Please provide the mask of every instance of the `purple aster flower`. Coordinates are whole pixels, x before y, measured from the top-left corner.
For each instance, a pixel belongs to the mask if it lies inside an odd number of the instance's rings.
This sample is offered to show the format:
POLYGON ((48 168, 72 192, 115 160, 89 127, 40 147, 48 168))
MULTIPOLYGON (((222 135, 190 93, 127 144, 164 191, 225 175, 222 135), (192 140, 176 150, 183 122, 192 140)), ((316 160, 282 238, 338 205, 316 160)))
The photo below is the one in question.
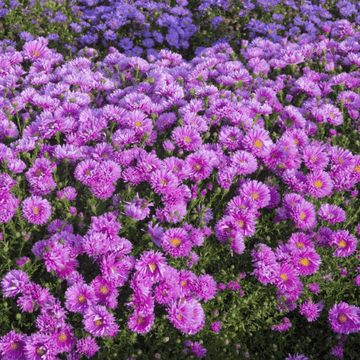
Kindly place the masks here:
POLYGON ((180 183, 179 179, 170 171, 164 169, 160 169, 155 171, 151 174, 150 181, 150 183, 155 192, 159 194, 167 194, 171 192, 176 191, 176 189, 180 183))
POLYGON ((295 355, 293 355, 289 354, 289 358, 288 356, 285 360, 309 360, 309 358, 302 354, 300 355, 298 355, 298 353, 295 355))
POLYGON ((346 303, 341 301, 339 304, 336 304, 330 309, 328 318, 333 331, 343 334, 356 333, 360 331, 360 309, 353 305, 349 305, 346 303))
POLYGON ((295 268, 299 272, 300 276, 311 275, 316 273, 319 267, 322 262, 320 257, 314 249, 309 247, 305 247, 302 249, 298 250, 298 252, 292 254, 292 258, 291 263, 295 268))
POLYGON ((161 245, 166 253, 174 257, 188 256, 192 245, 189 234, 185 230, 181 228, 171 228, 167 230, 163 233, 161 245))
POLYGON ((316 222, 316 217, 315 206, 311 203, 303 199, 298 203, 291 207, 290 214, 294 221, 297 228, 304 230, 308 229, 312 229, 316 226, 317 220, 316 222))
POLYGON ((29 336, 26 340, 25 350, 27 359, 38 360, 50 360, 54 359, 55 353, 56 348, 55 343, 53 336, 40 333, 36 333, 29 336))
POLYGON ((319 209, 318 214, 319 218, 323 220, 328 220, 330 223, 330 225, 337 223, 346 221, 346 214, 344 210, 336 205, 324 204, 322 204, 319 209))
POLYGON ((8 272, 2 280, 1 283, 3 291, 4 297, 14 297, 25 290, 26 285, 29 283, 29 279, 27 275, 24 271, 20 270, 10 270, 12 271, 8 272))
POLYGON ((23 334, 16 333, 14 329, 8 333, 0 338, 0 354, 4 360, 25 360, 25 343, 27 336, 23 334))
POLYGON ((204 300, 205 303, 209 300, 213 299, 215 296, 217 292, 217 284, 216 282, 211 275, 206 274, 202 274, 204 275, 201 275, 197 278, 192 286, 193 290, 196 294, 198 299, 200 300, 204 300))
POLYGON ((236 169, 238 175, 246 175, 250 174, 254 172, 258 169, 258 164, 256 158, 250 153, 246 151, 240 150, 239 150, 230 156, 231 165, 236 169))
POLYGON ((256 180, 251 180, 242 185, 240 192, 240 195, 249 200, 253 204, 253 208, 259 209, 265 207, 269 204, 270 200, 270 192, 268 187, 263 183, 256 180))
POLYGON ((180 127, 176 127, 173 131, 171 137, 171 139, 175 141, 176 145, 181 148, 188 151, 193 151, 199 148, 202 143, 202 139, 200 135, 196 129, 191 126, 187 125, 188 126, 180 127))
POLYGON ((229 289, 235 291, 241 289, 240 285, 235 281, 232 281, 227 284, 227 285, 229 289))
POLYGON ((211 324, 211 327, 212 331, 217 332, 215 333, 219 333, 221 329, 221 321, 217 321, 219 322, 215 322, 211 324))
POLYGON ((196 342, 191 344, 191 349, 194 354, 199 358, 205 357, 207 352, 207 350, 201 346, 200 342, 196 342))
POLYGON ((85 331, 89 332, 93 336, 98 337, 102 337, 106 336, 111 337, 115 337, 118 331, 118 326, 115 322, 114 316, 107 311, 105 306, 99 305, 94 306, 90 306, 85 313, 83 321, 85 331))
POLYGON ((317 283, 311 283, 313 284, 309 284, 309 290, 315 293, 320 293, 319 286, 317 283))
POLYGON ((331 246, 337 246, 337 248, 334 252, 333 255, 337 257, 348 257, 354 253, 356 249, 357 245, 358 242, 356 237, 351 234, 346 230, 338 230, 332 234, 331 239, 331 246))
POLYGON ((301 314, 306 316, 308 321, 311 322, 315 320, 320 316, 319 314, 323 308, 323 306, 322 301, 316 304, 314 303, 310 300, 300 305, 300 314, 301 314))
POLYGON ((22 201, 22 209, 24 218, 30 223, 40 225, 46 224, 51 215, 51 206, 48 200, 44 199, 39 196, 32 196, 22 201))
POLYGON ((73 312, 78 312, 84 314, 90 306, 95 305, 97 301, 93 288, 85 284, 75 284, 71 286, 66 290, 65 294, 66 302, 65 302, 67 309, 73 312))
POLYGON ((77 341, 77 352, 84 355, 88 358, 92 357, 100 348, 96 343, 95 339, 89 336, 84 339, 81 339, 77 341))
POLYGON ((139 334, 144 334, 150 331, 154 324, 155 316, 155 315, 152 311, 150 314, 144 315, 139 314, 135 309, 135 312, 129 317, 128 324, 129 329, 139 334))
POLYGON ((162 280, 167 267, 167 264, 163 255, 159 252, 154 252, 154 250, 149 250, 151 251, 143 252, 139 260, 136 260, 135 268, 142 279, 147 282, 155 283, 162 280))
POLYGON ((329 174, 328 173, 321 170, 318 170, 308 174, 306 179, 307 187, 307 192, 315 198, 318 199, 326 196, 330 196, 332 193, 333 183, 329 174))

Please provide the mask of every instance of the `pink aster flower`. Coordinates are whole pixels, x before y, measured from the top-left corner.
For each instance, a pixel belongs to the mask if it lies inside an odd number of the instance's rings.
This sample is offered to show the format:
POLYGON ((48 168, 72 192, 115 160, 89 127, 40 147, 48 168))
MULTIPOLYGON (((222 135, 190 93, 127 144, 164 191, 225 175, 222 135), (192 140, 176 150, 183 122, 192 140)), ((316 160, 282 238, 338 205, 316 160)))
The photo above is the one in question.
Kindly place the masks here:
POLYGON ((54 359, 56 347, 55 346, 55 342, 54 338, 50 335, 39 333, 34 333, 26 339, 25 352, 26 350, 26 359, 39 360, 50 360, 54 359))
POLYGON ((116 287, 107 282, 103 277, 99 276, 97 276, 91 283, 91 285, 94 291, 95 295, 98 299, 99 304, 105 305, 109 308, 115 308, 117 305, 117 301, 116 299, 118 295, 118 291, 116 287))
POLYGON ((159 194, 167 194, 171 192, 176 191, 176 189, 180 183, 179 179, 170 171, 162 169, 161 169, 154 171, 151 175, 150 179, 150 183, 155 192, 159 194))
POLYGON ((329 158, 323 146, 319 146, 309 145, 307 146, 306 146, 302 154, 303 159, 305 164, 308 168, 310 170, 314 171, 319 170, 323 170, 327 165, 329 161, 329 158))
POLYGON ((23 334, 16 333, 14 329, 0 338, 0 354, 4 360, 25 360, 25 343, 27 336, 23 334))
POLYGON ((128 322, 128 326, 130 330, 139 334, 144 334, 150 331, 153 326, 154 326, 155 315, 152 311, 151 313, 146 315, 140 314, 135 310, 135 311, 129 318, 128 322))
POLYGON ((273 143, 269 135, 268 131, 256 125, 253 129, 247 132, 242 141, 242 144, 245 150, 249 151, 257 157, 263 158, 269 153, 270 147, 273 143))
POLYGON ((221 329, 221 321, 217 321, 219 322, 215 322, 211 324, 211 327, 212 331, 217 332, 215 333, 219 333, 221 329))
POLYGON ((199 358, 205 357, 207 352, 207 349, 203 348, 200 343, 201 342, 196 342, 191 344, 191 349, 194 354, 199 358))
POLYGON ((185 150, 189 151, 193 151, 197 149, 201 146, 202 142, 202 138, 198 132, 194 127, 187 125, 188 126, 180 127, 176 127, 173 131, 171 136, 172 140, 174 140, 177 146, 184 149, 185 150))
POLYGON ((270 192, 267 186, 263 183, 256 180, 251 180, 242 185, 240 192, 240 195, 249 200, 253 204, 253 208, 259 209, 265 207, 269 204, 270 200, 270 192))
POLYGON ((139 260, 136 260, 135 268, 142 279, 147 282, 155 283, 163 279, 164 274, 167 268, 167 264, 163 255, 159 252, 155 252, 153 250, 143 252, 139 260))
POLYGON ((243 137, 243 135, 242 131, 238 128, 233 126, 228 126, 224 125, 226 126, 222 126, 217 139, 219 143, 223 146, 227 148, 231 151, 238 149, 241 145, 241 141, 243 137))
POLYGON ((201 275, 197 278, 192 286, 193 290, 196 294, 197 298, 200 300, 204 300, 205 304, 208 300, 210 300, 214 298, 217 292, 217 284, 216 282, 211 275, 206 274, 202 274, 204 275, 201 275))
POLYGON ((333 331, 343 334, 356 333, 360 331, 360 309, 353 305, 349 305, 346 303, 341 301, 339 304, 336 304, 330 309, 328 318, 333 331))
POLYGON ((288 356, 285 360, 309 360, 309 358, 302 354, 300 355, 298 355, 298 353, 295 355, 293 355, 289 354, 289 358, 288 356))
POLYGON ((188 256, 192 245, 189 234, 185 230, 181 228, 170 228, 163 233, 162 240, 162 246, 164 251, 174 257, 188 256))
POLYGON ((231 164, 233 168, 235 168, 238 175, 247 175, 252 173, 256 171, 258 167, 258 164, 256 159, 254 155, 253 155, 249 152, 241 150, 239 150, 230 156, 230 158, 231 164))
POLYGON ((317 220, 316 222, 316 217, 315 206, 311 203, 303 199, 297 204, 291 207, 290 214, 294 221, 297 228, 304 230, 308 229, 312 229, 316 226, 317 220))
POLYGON ((66 290, 65 294, 66 302, 65 302, 67 309, 73 312, 78 312, 84 314, 90 306, 95 305, 97 301, 94 291, 91 287, 85 284, 74 284, 66 290))
POLYGON ((33 62, 37 61, 41 59, 48 59, 51 57, 52 53, 47 47, 48 41, 47 39, 43 37, 39 37, 39 38, 33 41, 26 42, 23 47, 23 51, 24 57, 25 59, 29 59, 33 62))
POLYGON ((218 165, 218 161, 215 154, 213 152, 206 150, 200 150, 191 154, 186 158, 183 173, 189 179, 193 181, 198 182, 207 178, 211 175, 214 166, 218 165))
POLYGON ((318 215, 321 220, 328 220, 330 223, 330 225, 346 221, 346 214, 344 210, 338 206, 337 205, 323 204, 319 207, 318 215))
POLYGON ((351 234, 346 230, 338 230, 332 234, 331 239, 331 246, 337 246, 337 248, 334 252, 333 255, 337 257, 348 257, 354 253, 356 249, 357 245, 358 242, 356 237, 351 234))
POLYGON ((95 306, 90 306, 85 313, 83 321, 85 331, 89 332, 93 336, 98 337, 102 337, 106 336, 111 337, 115 337, 118 331, 118 326, 115 322, 115 317, 107 311, 106 307, 101 305, 97 305, 95 306))
POLYGON ((321 170, 318 170, 308 174, 306 180, 307 186, 306 188, 308 193, 317 199, 322 197, 329 196, 332 194, 333 183, 329 174, 328 173, 321 170))
POLYGON ((317 253, 313 248, 308 247, 300 250, 296 253, 293 253, 292 259, 291 263, 299 273, 301 277, 302 276, 315 274, 319 268, 319 267, 322 262, 320 257, 317 253))
POLYGON ((44 199, 39 196, 32 196, 22 201, 22 210, 24 218, 30 223, 40 225, 46 224, 51 215, 51 206, 48 200, 44 199))
POLYGON ((310 300, 300 305, 300 314, 306 316, 308 321, 311 322, 315 320, 320 316, 319 314, 323 308, 323 306, 322 301, 316 304, 314 303, 310 300))
POLYGON ((24 271, 20 270, 11 270, 11 271, 7 273, 1 282, 4 297, 14 297, 21 293, 25 290, 26 285, 29 283, 29 279, 27 275, 24 271))
POLYGON ((89 358, 95 354, 100 348, 96 343, 95 339, 89 336, 87 338, 78 340, 77 343, 77 349, 78 353, 85 355, 88 359, 89 358))

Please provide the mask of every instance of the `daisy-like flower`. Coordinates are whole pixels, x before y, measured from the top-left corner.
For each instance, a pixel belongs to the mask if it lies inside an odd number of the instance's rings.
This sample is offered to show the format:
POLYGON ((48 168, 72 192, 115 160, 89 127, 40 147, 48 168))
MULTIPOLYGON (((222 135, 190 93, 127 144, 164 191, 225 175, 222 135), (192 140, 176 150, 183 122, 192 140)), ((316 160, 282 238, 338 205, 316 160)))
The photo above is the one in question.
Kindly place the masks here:
POLYGON ((72 334, 71 329, 72 329, 71 325, 67 324, 60 326, 54 334, 53 332, 53 336, 56 344, 56 348, 58 353, 69 352, 73 348, 75 341, 74 335, 72 334))
POLYGON ((316 199, 331 195, 333 186, 333 183, 329 174, 326 172, 322 170, 318 170, 308 174, 306 178, 307 188, 307 192, 311 195, 316 199))
POLYGON ((295 288, 299 280, 297 277, 295 268, 290 264, 282 263, 279 267, 279 271, 277 276, 275 277, 274 281, 274 285, 283 290, 289 291, 295 288))
POLYGON ((306 124, 306 121, 299 111, 295 106, 289 105, 284 108, 282 114, 281 113, 281 118, 287 126, 288 128, 292 125, 294 125, 299 128, 304 128, 306 124))
POLYGON ((207 349, 203 348, 199 341, 191 344, 191 349, 194 354, 199 358, 205 357, 207 352, 207 349))
POLYGON ((254 208, 259 209, 265 207, 269 204, 270 200, 270 192, 267 186, 263 183, 256 180, 251 180, 242 185, 240 192, 240 195, 252 202, 254 208))
POLYGON ((56 348, 55 343, 53 336, 40 333, 34 333, 26 339, 25 352, 26 350, 26 359, 39 360, 47 360, 54 359, 55 353, 56 348))
POLYGON ((244 237, 250 237, 254 235, 256 228, 255 230, 256 223, 254 214, 255 213, 247 211, 249 212, 236 212, 231 215, 230 215, 236 223, 238 227, 237 231, 244 237))
POLYGON ((322 301, 316 304, 310 300, 300 305, 300 309, 299 313, 307 317, 308 322, 311 322, 315 320, 321 315, 318 314, 322 311, 323 307, 322 301))
POLYGON ((193 290, 196 294, 198 299, 200 300, 204 300, 205 303, 209 300, 213 299, 215 296, 217 292, 217 284, 216 282, 211 275, 206 274, 202 274, 204 275, 201 275, 197 278, 192 286, 193 290))
POLYGON ((73 312, 78 312, 84 314, 90 306, 97 304, 97 299, 94 292, 93 288, 85 284, 78 284, 76 283, 68 288, 65 293, 66 302, 65 302, 67 309, 73 312))
POLYGON ((273 143, 269 135, 268 131, 256 125, 254 128, 247 132, 242 141, 242 144, 245 150, 249 151, 257 157, 263 158, 269 153, 270 147, 273 143))
POLYGON ((142 314, 140 314, 135 308, 135 311, 129 318, 128 322, 128 326, 130 330, 139 334, 144 334, 150 331, 153 326, 154 326, 155 315, 152 311, 151 313, 146 315, 142 314))
POLYGON ((226 147, 231 151, 238 149, 240 147, 242 138, 244 136, 242 132, 239 128, 232 126, 222 126, 218 136, 218 141, 222 146, 226 147))
POLYGON ((298 354, 294 355, 289 354, 289 358, 288 356, 285 360, 309 360, 309 358, 302 354, 300 355, 297 353, 298 354))
POLYGON ((188 126, 180 127, 176 127, 173 131, 171 137, 175 142, 178 147, 188 151, 193 151, 199 148, 202 143, 202 139, 200 135, 196 129, 194 127, 187 125, 188 126))
POLYGON ((327 165, 329 161, 328 155, 326 154, 325 149, 323 146, 319 146, 309 145, 307 146, 306 146, 302 154, 302 157, 306 166, 307 166, 309 170, 314 171, 319 170, 323 170, 327 165))
POLYGON ((107 282, 103 277, 99 276, 97 276, 90 284, 94 291, 95 295, 98 299, 99 304, 105 305, 109 308, 114 308, 113 306, 114 304, 116 308, 117 303, 116 299, 118 295, 118 291, 116 287, 107 282))
POLYGON ((301 249, 309 247, 310 248, 314 248, 314 245, 309 235, 299 232, 292 234, 287 243, 286 246, 296 246, 296 248, 301 249))
POLYGON ((77 352, 84 355, 88 358, 89 358, 95 354, 100 348, 96 343, 95 339, 90 336, 86 337, 88 338, 78 340, 77 343, 77 352))
POLYGON ((163 233, 161 245, 166 254, 169 254, 173 257, 188 256, 192 245, 190 237, 188 233, 184 229, 180 228, 170 228, 163 233))
POLYGON ((299 272, 300 276, 303 276, 315 274, 319 268, 319 267, 322 262, 320 257, 314 249, 309 247, 306 247, 293 254, 292 258, 291 263, 295 268, 299 272))
POLYGON ((147 282, 155 283, 163 279, 164 274, 167 268, 167 264, 163 255, 159 252, 154 252, 154 250, 149 250, 151 251, 143 252, 139 260, 136 260, 135 268, 142 279, 147 282))
POLYGON ((118 331, 118 326, 115 322, 115 317, 107 311, 105 306, 99 305, 95 306, 90 306, 85 313, 83 321, 85 331, 89 332, 93 336, 98 337, 102 337, 106 336, 111 337, 115 337, 118 331))
POLYGON ((230 156, 230 158, 231 166, 236 169, 237 174, 240 175, 246 175, 250 174, 254 172, 258 169, 258 164, 256 158, 250 153, 246 151, 240 150, 239 150, 230 156))
POLYGON ((46 224, 51 215, 51 206, 48 200, 44 199, 39 196, 32 196, 22 201, 22 210, 24 218, 30 223, 40 225, 46 224))
POLYGON ((320 110, 322 111, 324 121, 325 121, 335 126, 338 126, 342 124, 343 120, 342 114, 339 109, 332 104, 326 104, 321 106, 320 110))
POLYGON ((350 305, 342 301, 338 304, 336 304, 330 309, 328 317, 330 324, 332 328, 335 332, 343 334, 358 333, 360 330, 360 309, 354 305, 350 305))
POLYGON ((0 338, 0 354, 4 360, 25 360, 25 343, 27 336, 23 334, 16 333, 14 329, 7 334, 0 338))
POLYGON ((355 160, 354 157, 350 151, 346 149, 345 150, 341 148, 336 146, 332 146, 329 150, 330 161, 331 165, 331 170, 334 172, 347 172, 352 170, 353 169, 355 160))
POLYGON ((99 167, 98 162, 92 159, 86 159, 78 164, 74 172, 74 177, 85 185, 89 186, 90 185, 96 181, 98 174, 97 168, 99 167))
POLYGON ((47 39, 43 37, 39 37, 39 38, 33 41, 26 42, 23 47, 23 51, 22 51, 25 59, 29 59, 33 62, 34 62, 41 59, 50 59, 52 52, 47 47, 48 41, 47 39))
POLYGON ((160 169, 153 172, 150 177, 150 183, 155 192, 159 194, 167 194, 170 192, 176 191, 176 189, 180 183, 179 178, 170 171, 164 169, 160 169))
POLYGON ((151 119, 147 118, 147 115, 140 110, 132 110, 134 111, 130 111, 125 115, 124 120, 129 127, 134 131, 137 136, 143 136, 146 132, 150 134, 153 128, 153 127, 151 119))
POLYGON ((7 273, 1 282, 4 297, 14 297, 23 292, 26 286, 30 281, 27 275, 24 271, 20 270, 11 270, 11 271, 7 273))
POLYGON ((315 206, 311 203, 303 199, 301 202, 293 206, 290 211, 290 215, 293 219, 296 227, 302 230, 312 229, 316 226, 317 220, 316 222, 316 217, 315 206))
POLYGON ((221 321, 219 321, 217 322, 211 323, 211 327, 212 331, 216 332, 214 333, 219 333, 221 329, 221 321))
POLYGON ((213 167, 218 165, 218 161, 214 152, 206 150, 200 150, 191 154, 186 158, 183 173, 189 179, 193 181, 198 182, 207 178, 210 176, 213 170, 213 167))
POLYGON ((321 220, 328 220, 330 223, 330 225, 346 221, 346 214, 344 210, 336 205, 331 205, 326 203, 321 205, 318 212, 318 215, 321 220))
POLYGON ((356 237, 355 237, 346 230, 338 230, 332 234, 331 239, 331 246, 337 246, 336 250, 334 251, 333 255, 337 257, 348 257, 354 253, 356 249, 357 245, 358 242, 356 237))

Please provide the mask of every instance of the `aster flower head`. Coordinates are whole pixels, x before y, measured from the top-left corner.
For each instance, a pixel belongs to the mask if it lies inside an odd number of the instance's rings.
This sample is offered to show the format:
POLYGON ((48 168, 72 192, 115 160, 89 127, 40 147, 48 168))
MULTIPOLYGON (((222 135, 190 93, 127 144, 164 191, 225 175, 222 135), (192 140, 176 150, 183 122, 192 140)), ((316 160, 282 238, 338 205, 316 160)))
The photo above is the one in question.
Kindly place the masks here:
POLYGON ((199 341, 191 344, 191 349, 194 354, 199 358, 205 357, 207 352, 207 349, 203 348, 199 341))
POLYGON ((253 155, 249 152, 242 150, 238 150, 230 156, 230 161, 233 168, 235 168, 238 175, 246 175, 250 174, 254 172, 258 169, 258 164, 256 159, 254 155, 253 155))
POLYGON ((218 162, 216 156, 213 151, 204 150, 200 150, 191 154, 186 158, 183 172, 186 177, 193 181, 198 182, 207 178, 211 175, 214 166, 216 166, 218 162))
POLYGON ((316 304, 310 300, 300 305, 300 309, 299 313, 305 316, 309 322, 311 322, 315 320, 320 316, 319 314, 323 308, 323 306, 322 301, 316 304))
POLYGON ((167 267, 167 264, 163 255, 159 252, 155 252, 154 250, 149 250, 151 251, 143 252, 139 260, 136 260, 135 268, 138 272, 141 277, 146 281, 151 281, 149 282, 155 283, 163 279, 164 273, 167 267))
POLYGON ((65 293, 66 302, 65 302, 67 309, 73 312, 78 312, 84 314, 90 306, 95 305, 97 301, 93 288, 85 284, 78 284, 76 283, 68 288, 65 293))
POLYGON ((346 230, 338 230, 332 234, 331 239, 331 246, 335 246, 337 247, 333 254, 334 256, 339 257, 348 257, 354 253, 356 249, 357 245, 358 242, 356 237, 351 234, 346 230))
POLYGON ((39 196, 32 196, 22 201, 22 210, 24 218, 30 223, 38 225, 43 225, 47 222, 51 215, 51 206, 48 200, 43 198, 39 196))
POLYGON ((41 360, 49 360, 54 358, 55 354, 56 347, 55 345, 55 341, 52 335, 48 335, 40 333, 35 333, 28 337, 26 340, 25 350, 26 354, 26 359, 41 360))
POLYGON ((294 252, 292 258, 291 263, 295 268, 298 272, 300 276, 303 276, 315 274, 319 268, 319 267, 322 262, 320 257, 314 249, 309 247, 305 247, 297 252, 294 252))
POLYGON ((176 189, 180 183, 178 177, 177 177, 170 171, 164 169, 160 169, 153 172, 150 177, 150 183, 155 192, 159 194, 167 194, 171 192, 176 191, 176 189))
POLYGON ((331 225, 342 222, 346 221, 346 214, 344 210, 338 206, 336 205, 331 205, 326 203, 321 205, 318 212, 318 215, 321 220, 328 220, 330 224, 331 225))
POLYGON ((135 308, 135 312, 129 317, 128 324, 129 329, 139 334, 144 334, 149 332, 154 325, 155 316, 156 315, 152 312, 146 315, 138 313, 138 312, 135 308))
POLYGON ((332 180, 330 176, 326 171, 318 170, 308 174, 306 178, 307 188, 307 192, 311 195, 316 199, 331 195, 332 193, 333 184, 332 180))
POLYGON ((181 228, 170 228, 163 233, 161 245, 166 253, 174 257, 187 256, 190 251, 192 246, 189 234, 185 230, 181 228))
POLYGON ((288 356, 285 360, 309 360, 309 358, 302 354, 300 355, 297 353, 298 354, 294 355, 289 354, 289 358, 288 356))
POLYGON ((219 322, 215 322, 211 324, 211 327, 212 331, 217 332, 215 333, 219 333, 221 329, 221 321, 217 321, 219 322))
POLYGON ((299 203, 291 207, 290 214, 294 221, 296 227, 302 230, 312 229, 316 226, 317 220, 316 222, 316 217, 315 206, 311 203, 303 199, 299 203))
POLYGON ((188 126, 181 127, 177 127, 173 130, 171 138, 175 142, 178 147, 188 151, 193 151, 198 149, 202 143, 202 138, 201 138, 199 133, 198 132, 194 127, 187 125, 188 126))
POLYGON ((1 283, 3 291, 3 295, 6 297, 14 297, 25 290, 26 286, 30 281, 27 275, 24 271, 20 270, 10 270, 12 271, 8 272, 2 280, 1 283))
POLYGON ((329 311, 328 320, 329 318, 330 325, 333 330, 338 333, 343 334, 358 333, 360 330, 360 309, 354 305, 350 305, 346 303, 341 301, 339 304, 335 304, 329 311))
POLYGON ((90 336, 89 336, 84 339, 81 339, 77 341, 77 352, 84 355, 88 358, 92 357, 100 348, 96 343, 95 339, 90 336))
POLYGON ((245 150, 249 151, 257 157, 263 158, 269 153, 270 147, 273 143, 269 135, 268 131, 256 125, 253 129, 247 132, 242 141, 242 144, 245 150))
POLYGON ((256 180, 251 180, 242 185, 240 192, 240 195, 252 202, 254 208, 258 209, 265 207, 269 204, 270 200, 270 192, 267 186, 263 183, 256 180))
POLYGON ((118 326, 115 322, 114 316, 108 312, 105 306, 99 305, 94 306, 90 306, 85 312, 83 322, 85 331, 89 332, 92 336, 99 337, 103 337, 107 335, 108 337, 112 337, 116 336, 118 330, 118 326))
POLYGON ((195 281, 192 287, 194 292, 196 293, 198 299, 200 300, 204 300, 205 303, 209 300, 213 299, 215 296, 217 292, 217 284, 216 282, 211 275, 205 274, 203 274, 198 277, 195 281))
POLYGON ((6 360, 25 360, 25 343, 27 336, 23 334, 16 333, 14 329, 0 338, 0 355, 2 355, 2 358, 6 360))

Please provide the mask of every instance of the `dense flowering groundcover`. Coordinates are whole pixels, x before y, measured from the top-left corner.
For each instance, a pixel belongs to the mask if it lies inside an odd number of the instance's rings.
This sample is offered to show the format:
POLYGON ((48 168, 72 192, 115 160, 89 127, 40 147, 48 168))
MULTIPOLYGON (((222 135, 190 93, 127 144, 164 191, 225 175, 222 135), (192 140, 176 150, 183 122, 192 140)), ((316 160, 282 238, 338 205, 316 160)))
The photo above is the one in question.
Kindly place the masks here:
MULTIPOLYGON (((178 52, 162 49, 140 57, 111 45, 103 59, 99 58, 105 47, 80 49, 74 57, 50 47, 50 37, 20 34, 23 44, 4 39, 0 52, 0 196, 1 280, 0 359, 100 359, 199 358, 310 359, 357 358, 360 327, 359 223, 360 141, 359 129, 360 89, 359 32, 356 6, 343 1, 330 5, 322 1, 316 5, 303 2, 304 18, 288 19, 281 36, 267 30, 267 38, 255 36, 262 28, 248 22, 248 39, 242 39, 237 50, 222 40, 208 48, 199 47, 188 61, 178 52), (293 21, 305 21, 303 34, 293 30, 293 21), (333 20, 317 21, 315 13, 325 19, 334 16, 333 20)), ((251 14, 268 14, 275 9, 298 5, 279 1, 269 6, 242 2, 251 14)), ((225 4, 190 3, 195 8, 229 11, 225 4)), ((105 12, 99 3, 85 3, 95 12, 105 12)), ((219 15, 211 20, 213 28, 221 24, 219 15)), ((272 20, 281 22, 281 13, 272 20)))

